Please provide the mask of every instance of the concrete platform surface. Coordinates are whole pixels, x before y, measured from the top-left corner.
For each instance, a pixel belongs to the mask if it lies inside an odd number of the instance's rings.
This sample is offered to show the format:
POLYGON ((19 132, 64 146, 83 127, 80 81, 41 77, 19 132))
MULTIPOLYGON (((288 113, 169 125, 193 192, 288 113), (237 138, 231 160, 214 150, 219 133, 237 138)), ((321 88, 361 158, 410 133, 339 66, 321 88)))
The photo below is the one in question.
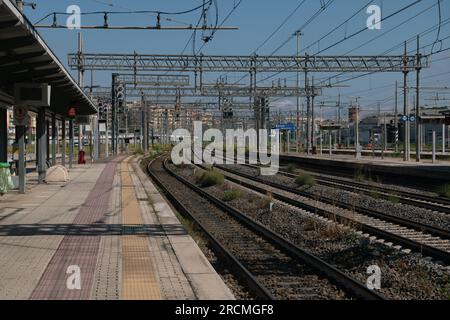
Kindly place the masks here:
POLYGON ((403 158, 395 158, 386 156, 382 159, 379 153, 375 158, 371 155, 363 155, 358 160, 355 156, 353 150, 353 154, 338 154, 334 153, 330 156, 327 149, 327 151, 324 151, 322 155, 318 154, 314 155, 307 155, 302 153, 290 152, 291 153, 284 152, 280 155, 289 156, 294 156, 303 158, 308 159, 313 159, 338 161, 347 162, 378 165, 393 166, 421 167, 435 168, 446 167, 450 167, 450 161, 437 161, 433 164, 430 159, 422 159, 419 163, 415 161, 415 156, 411 155, 410 161, 403 161, 403 158))
POLYGON ((356 170, 360 168, 367 169, 374 173, 382 174, 395 175, 405 178, 409 177, 414 178, 419 178, 441 180, 444 182, 450 181, 450 162, 444 161, 440 161, 434 164, 427 160, 422 161, 418 163, 413 159, 410 161, 406 162, 396 158, 384 158, 362 157, 356 160, 355 156, 330 154, 314 155, 308 155, 292 152, 290 153, 282 153, 280 156, 281 160, 295 160, 300 163, 320 165, 325 167, 356 170))
POLYGON ((0 299, 27 299, 50 300, 70 299, 85 300, 89 299, 114 300, 123 299, 144 300, 161 299, 182 300, 205 299, 234 299, 233 295, 210 264, 195 242, 188 234, 164 199, 139 166, 135 157, 118 157, 108 162, 76 167, 69 172, 71 182, 65 183, 31 184, 25 195, 11 193, 0 199, 0 299))

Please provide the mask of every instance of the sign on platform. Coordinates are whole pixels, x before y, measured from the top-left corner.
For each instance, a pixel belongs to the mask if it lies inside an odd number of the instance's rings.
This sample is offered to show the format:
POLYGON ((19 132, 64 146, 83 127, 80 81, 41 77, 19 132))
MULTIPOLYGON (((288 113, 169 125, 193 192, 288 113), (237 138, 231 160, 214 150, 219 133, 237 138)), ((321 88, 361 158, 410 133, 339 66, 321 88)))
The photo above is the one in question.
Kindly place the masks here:
POLYGON ((99 132, 103 133, 106 132, 106 123, 104 122, 99 122, 99 132))
POLYGON ((412 115, 409 116, 409 117, 405 115, 401 116, 400 120, 403 122, 405 122, 409 120, 409 122, 415 122, 416 120, 416 116, 412 115))
POLYGON ((17 126, 26 126, 28 123, 28 108, 23 106, 14 106, 13 116, 14 118, 14 124, 17 126))
POLYGON ((284 130, 289 131, 287 130, 293 131, 297 128, 296 127, 293 123, 287 123, 283 124, 279 124, 275 126, 275 129, 278 130, 284 130))

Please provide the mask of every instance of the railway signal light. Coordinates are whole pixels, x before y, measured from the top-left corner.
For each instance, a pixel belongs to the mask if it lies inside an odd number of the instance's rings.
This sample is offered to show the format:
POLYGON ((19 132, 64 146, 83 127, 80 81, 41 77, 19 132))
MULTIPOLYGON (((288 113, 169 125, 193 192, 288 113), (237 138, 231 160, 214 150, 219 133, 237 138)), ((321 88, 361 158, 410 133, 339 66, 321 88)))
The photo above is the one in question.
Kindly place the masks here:
POLYGON ((123 102, 125 98, 125 88, 123 84, 119 84, 117 87, 116 92, 116 97, 119 102, 123 102))
POLYGON ((268 97, 267 97, 263 98, 264 105, 263 103, 263 105, 265 109, 264 109, 266 114, 269 114, 270 112, 270 105, 269 107, 270 103, 268 97))
POLYGON ((99 119, 105 119, 106 117, 106 105, 102 105, 104 104, 101 102, 100 103, 99 101, 98 106, 99 119))
POLYGON ((223 109, 223 118, 225 119, 229 119, 233 118, 234 114, 232 106, 225 106, 223 109))
POLYGON ((388 143, 392 143, 400 141, 399 140, 399 129, 397 128, 392 124, 388 124, 387 127, 387 139, 388 143))

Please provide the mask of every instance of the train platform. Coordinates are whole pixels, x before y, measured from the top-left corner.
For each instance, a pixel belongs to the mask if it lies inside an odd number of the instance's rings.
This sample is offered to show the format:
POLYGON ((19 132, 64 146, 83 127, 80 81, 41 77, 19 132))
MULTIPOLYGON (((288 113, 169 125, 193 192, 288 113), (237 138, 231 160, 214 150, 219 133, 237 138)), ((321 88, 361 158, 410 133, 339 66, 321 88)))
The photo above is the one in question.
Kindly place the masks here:
POLYGON ((389 175, 397 175, 407 179, 409 177, 416 179, 432 179, 446 181, 450 180, 448 174, 450 171, 450 161, 439 161, 431 164, 431 160, 423 160, 417 163, 413 157, 409 161, 403 161, 403 159, 398 158, 362 156, 357 160, 354 155, 331 154, 325 153, 321 155, 308 155, 301 153, 291 152, 289 153, 282 153, 280 156, 281 160, 288 161, 292 161, 307 165, 319 166, 330 169, 335 169, 351 171, 355 171, 363 169, 376 174, 389 175))
POLYGON ((105 162, 81 166, 77 165, 69 171, 70 181, 66 183, 51 183, 40 185, 33 183, 33 173, 29 174, 30 181, 26 194, 10 193, 0 199, 0 294, 0 299, 22 299, 57 300, 61 299, 86 300, 157 300, 234 299, 233 295, 196 244, 181 224, 168 204, 138 165, 137 158, 121 156, 105 162))
MULTIPOLYGON (((386 151, 378 149, 374 150, 364 149, 361 152, 361 158, 364 159, 383 160, 395 162, 403 162, 403 152, 397 153, 392 150, 386 150, 386 151)), ((355 158, 355 149, 343 149, 332 149, 332 155, 336 156, 340 156, 344 158, 355 158)), ((436 159, 436 163, 445 163, 450 164, 450 152, 443 152, 438 150, 435 154, 436 159)), ((432 164, 432 151, 421 151, 421 162, 425 164, 432 164)), ((324 147, 322 151, 322 156, 329 156, 329 151, 328 147, 324 147)), ((410 157, 411 161, 415 162, 415 152, 414 150, 410 152, 410 157)), ((291 149, 291 153, 296 151, 291 149)))

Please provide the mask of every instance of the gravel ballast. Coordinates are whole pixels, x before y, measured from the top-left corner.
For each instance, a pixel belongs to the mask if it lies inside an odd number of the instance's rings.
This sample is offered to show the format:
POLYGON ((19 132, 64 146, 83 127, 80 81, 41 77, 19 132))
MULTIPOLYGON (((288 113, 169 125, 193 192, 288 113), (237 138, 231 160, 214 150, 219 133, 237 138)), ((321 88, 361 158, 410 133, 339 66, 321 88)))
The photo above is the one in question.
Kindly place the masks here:
MULTIPOLYGON (((368 277, 367 268, 376 264, 381 270, 381 286, 380 293, 390 299, 450 299, 450 274, 448 269, 434 263, 418 254, 407 254, 379 243, 372 243, 365 237, 361 236, 352 230, 326 221, 299 209, 284 205, 275 201, 272 212, 269 209, 270 195, 261 195, 245 189, 240 198, 229 201, 228 203, 297 245, 320 257, 361 282, 365 283, 368 277)), ((222 199, 225 191, 238 186, 228 182, 223 185, 205 188, 208 192, 222 199)), ((176 168, 177 172, 194 182, 195 178, 193 166, 192 167, 176 168)))

